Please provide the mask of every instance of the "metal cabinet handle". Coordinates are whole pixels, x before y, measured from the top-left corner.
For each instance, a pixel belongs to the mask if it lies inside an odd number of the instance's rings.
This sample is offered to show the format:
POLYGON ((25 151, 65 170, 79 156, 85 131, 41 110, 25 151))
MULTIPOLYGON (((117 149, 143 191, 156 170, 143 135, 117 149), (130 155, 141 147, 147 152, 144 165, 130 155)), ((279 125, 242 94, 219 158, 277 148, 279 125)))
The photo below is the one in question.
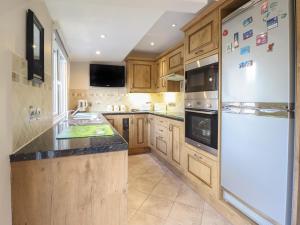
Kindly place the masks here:
POLYGON ((203 53, 205 51, 202 49, 199 50, 195 52, 196 55, 200 53, 203 53))
POLYGON ((169 126, 169 131, 173 131, 173 125, 171 123, 169 126))
POLYGON ((195 153, 192 155, 198 160, 202 160, 202 157, 198 155, 195 153))

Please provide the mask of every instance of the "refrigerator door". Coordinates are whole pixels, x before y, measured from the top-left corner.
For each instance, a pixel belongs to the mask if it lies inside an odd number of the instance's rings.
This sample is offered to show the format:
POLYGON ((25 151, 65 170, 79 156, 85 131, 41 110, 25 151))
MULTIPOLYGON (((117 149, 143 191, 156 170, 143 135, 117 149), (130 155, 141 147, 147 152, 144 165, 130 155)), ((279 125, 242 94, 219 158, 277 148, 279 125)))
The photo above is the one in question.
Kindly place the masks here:
MULTIPOLYGON (((292 159, 293 139, 292 135, 293 131, 293 119, 285 117, 259 116, 249 113, 240 113, 236 109, 223 111, 222 120, 222 134, 221 173, 221 184, 223 189, 234 196, 239 201, 239 205, 231 198, 224 198, 258 223, 263 225, 270 224, 289 224, 291 205, 292 159), (250 210, 247 211, 242 205, 247 206, 250 210), (261 221, 270 221, 268 223, 261 221)), ((286 112, 286 116, 291 114, 286 112)), ((273 115, 273 111, 269 114, 273 115)))
POLYGON ((223 20, 222 30, 223 34, 222 41, 222 98, 223 102, 279 102, 283 103, 294 102, 293 92, 294 86, 294 77, 289 75, 293 72, 291 67, 293 59, 291 49, 293 36, 290 26, 290 16, 289 12, 290 4, 288 0, 271 0, 267 1, 259 1, 251 7, 243 11, 238 14, 223 20), (263 37, 267 38, 267 43, 257 46, 256 42, 260 40, 264 43, 263 37), (265 3, 268 3, 268 12, 262 14, 265 3), (233 40, 238 39, 236 43, 233 40))

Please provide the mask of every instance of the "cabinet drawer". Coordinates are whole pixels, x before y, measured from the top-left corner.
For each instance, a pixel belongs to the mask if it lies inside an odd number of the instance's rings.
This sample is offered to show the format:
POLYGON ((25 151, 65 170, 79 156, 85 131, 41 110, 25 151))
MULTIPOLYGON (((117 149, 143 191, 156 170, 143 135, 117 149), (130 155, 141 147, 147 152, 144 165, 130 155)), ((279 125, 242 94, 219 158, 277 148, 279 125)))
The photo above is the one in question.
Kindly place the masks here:
POLYGON ((159 125, 158 124, 155 128, 155 133, 158 135, 165 136, 168 131, 167 127, 159 125))
POLYGON ((157 136, 156 139, 156 149, 165 155, 167 155, 167 142, 163 136, 157 136))
POLYGON ((218 193, 217 192, 217 162, 209 158, 202 154, 188 148, 186 148, 187 157, 186 160, 186 166, 187 176, 193 181, 203 188, 206 189, 214 194, 218 193))
POLYGON ((192 155, 188 155, 188 172, 207 185, 211 187, 212 185, 212 168, 209 164, 205 162, 202 157, 196 154, 192 155))
POLYGON ((169 125, 168 120, 165 119, 161 117, 156 117, 156 123, 159 128, 160 126, 163 127, 168 128, 168 123, 169 125))

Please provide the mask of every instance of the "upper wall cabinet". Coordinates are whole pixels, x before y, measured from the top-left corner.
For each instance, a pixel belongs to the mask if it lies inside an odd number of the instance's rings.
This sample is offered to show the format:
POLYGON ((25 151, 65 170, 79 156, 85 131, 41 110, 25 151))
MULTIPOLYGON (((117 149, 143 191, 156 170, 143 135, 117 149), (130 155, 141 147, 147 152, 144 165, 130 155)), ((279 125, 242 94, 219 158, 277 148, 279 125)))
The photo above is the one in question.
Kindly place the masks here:
POLYGON ((129 60, 131 59, 127 60, 127 83, 129 92, 133 93, 148 92, 155 92, 156 86, 155 88, 156 72, 156 65, 154 61, 142 60, 129 60))
POLYGON ((183 70, 184 54, 184 47, 182 46, 173 51, 169 54, 167 56, 168 62, 167 60, 168 69, 168 73, 171 73, 181 71, 183 70))
POLYGON ((215 9, 215 10, 203 17, 196 23, 185 31, 185 61, 189 60, 202 55, 218 48, 219 30, 219 8, 215 9))

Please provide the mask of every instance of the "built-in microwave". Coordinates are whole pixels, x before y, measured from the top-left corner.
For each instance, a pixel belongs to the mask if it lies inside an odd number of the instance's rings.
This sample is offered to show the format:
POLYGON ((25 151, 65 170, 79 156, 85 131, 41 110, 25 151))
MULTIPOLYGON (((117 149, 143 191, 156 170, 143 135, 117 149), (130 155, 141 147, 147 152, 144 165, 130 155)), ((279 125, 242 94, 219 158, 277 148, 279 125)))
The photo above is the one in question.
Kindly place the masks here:
POLYGON ((186 93, 200 92, 217 91, 218 89, 218 74, 219 68, 218 59, 218 55, 214 55, 209 57, 208 57, 194 62, 187 65, 186 66, 186 70, 185 77, 186 81, 185 90, 186 93))

